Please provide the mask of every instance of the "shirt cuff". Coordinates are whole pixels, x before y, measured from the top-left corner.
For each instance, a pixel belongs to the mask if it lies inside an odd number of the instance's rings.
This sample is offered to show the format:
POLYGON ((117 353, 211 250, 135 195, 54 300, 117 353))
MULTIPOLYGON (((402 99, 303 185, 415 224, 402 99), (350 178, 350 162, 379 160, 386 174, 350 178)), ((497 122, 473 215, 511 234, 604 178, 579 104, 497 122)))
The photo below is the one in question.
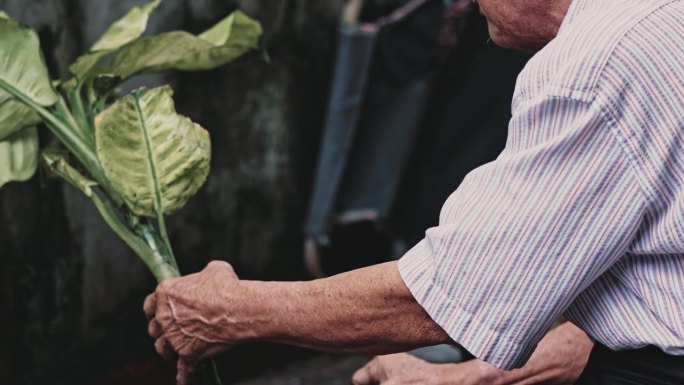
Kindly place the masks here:
POLYGON ((472 309, 474 305, 461 306, 468 301, 468 293, 460 292, 460 284, 477 277, 462 277, 455 274, 455 278, 449 287, 439 281, 437 271, 439 264, 426 240, 422 240, 399 260, 399 272, 404 282, 416 300, 428 314, 451 338, 474 356, 503 370, 510 370, 522 367, 532 354, 536 346, 529 346, 519 343, 521 336, 513 336, 497 322, 496 314, 492 314, 488 309, 477 308, 475 312, 464 311, 466 307, 472 309))

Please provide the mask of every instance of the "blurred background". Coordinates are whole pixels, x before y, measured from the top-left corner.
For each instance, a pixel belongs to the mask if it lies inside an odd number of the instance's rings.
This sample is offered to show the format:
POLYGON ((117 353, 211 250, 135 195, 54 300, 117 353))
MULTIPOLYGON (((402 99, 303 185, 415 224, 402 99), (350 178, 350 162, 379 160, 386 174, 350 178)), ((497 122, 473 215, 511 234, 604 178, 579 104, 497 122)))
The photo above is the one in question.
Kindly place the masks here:
MULTIPOLYGON (((515 79, 528 57, 498 48, 488 42, 486 24, 469 1, 407 0, 165 0, 150 20, 149 33, 178 29, 200 33, 236 8, 261 21, 265 33, 262 44, 271 60, 256 52, 217 70, 143 77, 127 87, 168 83, 174 87, 177 110, 210 130, 213 146, 212 170, 208 182, 187 207, 169 219, 170 235, 182 272, 200 271, 211 259, 230 261, 242 279, 295 280, 310 279, 396 258, 418 241, 427 228, 437 224, 440 206, 469 170, 494 159, 504 145, 515 79)), ((27 183, 11 184, 0 190, 0 384, 173 384, 174 367, 156 357, 141 308, 144 297, 155 288, 154 279, 130 250, 111 232, 88 201, 70 186, 38 175, 27 183)), ((142 0, 0 0, 0 9, 38 31, 52 76, 67 77, 69 64, 113 22, 142 0)), ((237 347, 217 360, 225 383, 260 384, 348 384, 350 374, 368 357, 338 357, 268 343, 237 347)))

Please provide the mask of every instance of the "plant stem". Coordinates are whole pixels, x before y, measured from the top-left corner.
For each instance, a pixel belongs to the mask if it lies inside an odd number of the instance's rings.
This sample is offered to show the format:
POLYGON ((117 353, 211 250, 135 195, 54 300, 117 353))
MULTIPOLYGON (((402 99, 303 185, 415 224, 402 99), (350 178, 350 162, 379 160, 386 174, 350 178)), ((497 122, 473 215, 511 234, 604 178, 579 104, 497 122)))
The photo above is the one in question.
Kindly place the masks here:
POLYGON ((175 261, 175 257, 172 250, 169 237, 167 231, 164 217, 162 212, 157 211, 157 220, 160 232, 161 238, 169 254, 171 260, 175 261))
MULTIPOLYGON (((65 123, 75 128, 80 128, 79 124, 69 110, 63 97, 60 94, 57 104, 55 105, 55 109, 58 117, 62 117, 65 123)), ((89 141, 87 137, 86 138, 81 129, 78 133, 83 141, 88 143, 92 143, 92 141, 89 141)))
POLYGON ((178 271, 177 263, 171 249, 169 244, 160 239, 153 226, 137 217, 135 217, 135 225, 133 225, 134 231, 146 242, 150 249, 168 264, 172 266, 178 271))
POLYGON ((95 193, 90 196, 100 214, 106 222, 112 229, 128 246, 132 248, 148 267, 159 283, 168 278, 178 277, 179 273, 174 260, 171 265, 163 254, 157 249, 153 249, 148 242, 146 242, 135 234, 119 216, 116 209, 112 206, 110 202, 103 200, 95 193))
POLYGON ((87 115, 80 96, 81 90, 81 85, 78 83, 74 89, 66 93, 68 102, 72 110, 73 115, 78 122, 81 128, 81 132, 89 139, 91 143, 94 143, 94 135, 93 128, 91 124, 91 121, 87 115))
POLYGON ((43 109, 43 111, 37 110, 43 118, 46 125, 57 138, 79 161, 85 168, 93 179, 103 188, 106 193, 118 207, 123 206, 123 200, 112 186, 110 181, 106 178, 95 153, 91 147, 75 136, 71 130, 57 118, 52 115, 48 111, 43 109))

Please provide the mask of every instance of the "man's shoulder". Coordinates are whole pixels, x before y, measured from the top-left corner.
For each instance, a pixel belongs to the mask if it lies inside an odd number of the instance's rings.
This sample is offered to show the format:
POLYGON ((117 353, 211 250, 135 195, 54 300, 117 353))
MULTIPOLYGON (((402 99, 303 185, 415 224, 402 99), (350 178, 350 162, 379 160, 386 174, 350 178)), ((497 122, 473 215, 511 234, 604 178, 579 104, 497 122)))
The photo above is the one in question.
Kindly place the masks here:
MULTIPOLYGON (((606 67, 612 68, 617 56, 624 57, 624 51, 633 47, 635 40, 646 40, 645 44, 655 46, 659 45, 658 34, 667 35, 668 26, 664 26, 663 30, 650 34, 643 33, 643 21, 661 18, 668 13, 662 9, 675 5, 681 10, 684 0, 662 0, 646 2, 639 2, 631 0, 605 0, 596 2, 596 6, 583 9, 562 26, 557 37, 541 51, 533 57, 520 75, 516 94, 524 98, 531 95, 542 95, 574 98, 579 100, 590 101, 595 97, 596 90, 602 78, 606 77, 606 67)), ((623 71, 629 72, 640 69, 629 66, 637 66, 636 62, 621 63, 623 71)))

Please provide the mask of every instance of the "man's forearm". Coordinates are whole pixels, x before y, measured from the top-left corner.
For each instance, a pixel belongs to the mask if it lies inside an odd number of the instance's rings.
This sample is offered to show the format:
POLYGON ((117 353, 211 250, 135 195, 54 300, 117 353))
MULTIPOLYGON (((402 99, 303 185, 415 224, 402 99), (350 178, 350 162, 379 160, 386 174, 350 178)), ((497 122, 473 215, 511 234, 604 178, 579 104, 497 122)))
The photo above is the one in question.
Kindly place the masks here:
POLYGON ((569 322, 565 322, 547 334, 539 344, 534 353, 524 367, 511 371, 503 371, 483 361, 474 360, 467 363, 467 369, 464 364, 448 365, 439 365, 434 368, 440 372, 441 385, 457 385, 468 383, 467 379, 476 379, 476 383, 484 383, 492 385, 522 385, 545 384, 572 384, 582 372, 586 364, 593 345, 589 337, 581 330, 569 322))
POLYGON ((415 300, 399 275, 397 263, 391 262, 323 279, 307 282, 274 282, 240 281, 241 290, 250 303, 236 309, 226 309, 237 318, 252 319, 246 326, 252 328, 248 340, 266 340, 333 352, 348 353, 384 354, 403 351, 422 346, 451 342, 450 338, 427 314, 415 300))

